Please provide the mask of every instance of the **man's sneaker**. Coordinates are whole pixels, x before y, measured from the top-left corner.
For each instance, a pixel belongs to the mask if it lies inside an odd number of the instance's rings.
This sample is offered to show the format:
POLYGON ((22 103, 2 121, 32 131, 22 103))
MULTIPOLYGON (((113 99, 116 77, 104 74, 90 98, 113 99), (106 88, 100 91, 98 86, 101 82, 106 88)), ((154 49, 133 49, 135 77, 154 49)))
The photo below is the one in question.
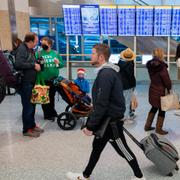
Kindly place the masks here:
POLYGON ((134 113, 130 115, 130 119, 134 120, 136 118, 136 114, 134 113))
POLYGON ((35 137, 36 138, 40 136, 40 133, 38 132, 36 132, 31 129, 30 128, 27 132, 23 133, 23 136, 35 137))
POLYGON ((131 178, 131 180, 146 180, 146 178, 144 177, 140 178, 136 177, 132 177, 134 178, 131 178))
POLYGON ((70 180, 90 180, 90 178, 85 178, 82 173, 78 173, 68 172, 66 175, 66 177, 70 180))
POLYGON ((125 119, 124 122, 125 125, 133 124, 134 122, 134 120, 130 119, 125 119))
POLYGON ((37 126, 36 125, 33 129, 34 133, 35 132, 43 133, 44 131, 45 130, 37 126))

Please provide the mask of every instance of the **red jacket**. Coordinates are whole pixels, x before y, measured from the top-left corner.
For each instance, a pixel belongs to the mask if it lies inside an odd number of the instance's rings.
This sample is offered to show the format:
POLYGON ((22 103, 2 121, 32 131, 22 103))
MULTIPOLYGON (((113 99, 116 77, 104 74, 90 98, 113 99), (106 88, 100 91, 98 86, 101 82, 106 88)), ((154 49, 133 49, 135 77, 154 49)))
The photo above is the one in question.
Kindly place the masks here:
POLYGON ((153 106, 158 108, 162 107, 160 105, 160 97, 165 95, 165 89, 170 90, 172 85, 171 82, 168 71, 167 72, 167 67, 168 67, 166 63, 156 58, 153 58, 153 59, 147 62, 146 66, 148 70, 151 82, 150 84, 149 91, 149 103, 153 106))

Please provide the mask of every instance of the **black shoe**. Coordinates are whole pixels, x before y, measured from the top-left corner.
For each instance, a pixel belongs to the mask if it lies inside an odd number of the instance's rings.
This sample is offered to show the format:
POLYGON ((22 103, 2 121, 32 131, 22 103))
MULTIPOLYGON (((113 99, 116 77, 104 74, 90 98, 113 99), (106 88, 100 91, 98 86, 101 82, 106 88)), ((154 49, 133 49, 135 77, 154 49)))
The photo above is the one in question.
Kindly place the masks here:
POLYGON ((44 120, 48 120, 54 122, 55 121, 55 117, 50 117, 46 118, 45 116, 44 120))

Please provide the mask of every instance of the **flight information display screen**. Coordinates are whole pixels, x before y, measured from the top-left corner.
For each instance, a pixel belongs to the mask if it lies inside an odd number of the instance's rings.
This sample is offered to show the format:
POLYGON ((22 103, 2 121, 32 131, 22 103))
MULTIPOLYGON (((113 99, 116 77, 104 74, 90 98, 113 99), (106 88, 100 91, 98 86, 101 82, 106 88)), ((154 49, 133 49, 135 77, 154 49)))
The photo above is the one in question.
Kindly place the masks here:
POLYGON ((106 35, 117 36, 117 11, 116 6, 110 6, 106 5, 108 6, 100 6, 100 23, 101 31, 101 35, 106 35))
POLYGON ((80 5, 81 10, 82 26, 82 31, 83 35, 100 35, 100 30, 99 13, 99 5, 80 5))
POLYGON ((118 6, 118 35, 121 36, 134 36, 135 34, 135 6, 118 6))
POLYGON ((168 36, 170 35, 171 23, 171 6, 155 6, 154 13, 154 36, 168 36))
POLYGON ((171 32, 171 36, 180 36, 180 6, 174 6, 173 8, 172 15, 172 19, 171 32))
POLYGON ((141 7, 136 7, 136 35, 139 36, 152 36, 153 34, 153 6, 139 6, 141 7))
POLYGON ((64 22, 65 28, 65 34, 68 35, 80 35, 82 34, 81 27, 81 23, 80 10, 80 6, 78 5, 63 5, 64 22))

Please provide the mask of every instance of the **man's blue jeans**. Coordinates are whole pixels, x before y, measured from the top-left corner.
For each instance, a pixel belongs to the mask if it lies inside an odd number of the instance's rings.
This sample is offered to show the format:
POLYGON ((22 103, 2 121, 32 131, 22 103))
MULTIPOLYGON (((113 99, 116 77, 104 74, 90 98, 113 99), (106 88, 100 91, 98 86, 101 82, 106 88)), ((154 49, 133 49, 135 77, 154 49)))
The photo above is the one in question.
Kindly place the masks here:
POLYGON ((19 91, 21 97, 22 109, 23 107, 22 111, 22 115, 23 129, 23 133, 27 132, 29 128, 30 129, 31 129, 35 127, 36 126, 35 121, 34 114, 35 116, 35 105, 31 103, 31 100, 32 90, 34 86, 35 85, 29 82, 23 82, 21 87, 19 91))

